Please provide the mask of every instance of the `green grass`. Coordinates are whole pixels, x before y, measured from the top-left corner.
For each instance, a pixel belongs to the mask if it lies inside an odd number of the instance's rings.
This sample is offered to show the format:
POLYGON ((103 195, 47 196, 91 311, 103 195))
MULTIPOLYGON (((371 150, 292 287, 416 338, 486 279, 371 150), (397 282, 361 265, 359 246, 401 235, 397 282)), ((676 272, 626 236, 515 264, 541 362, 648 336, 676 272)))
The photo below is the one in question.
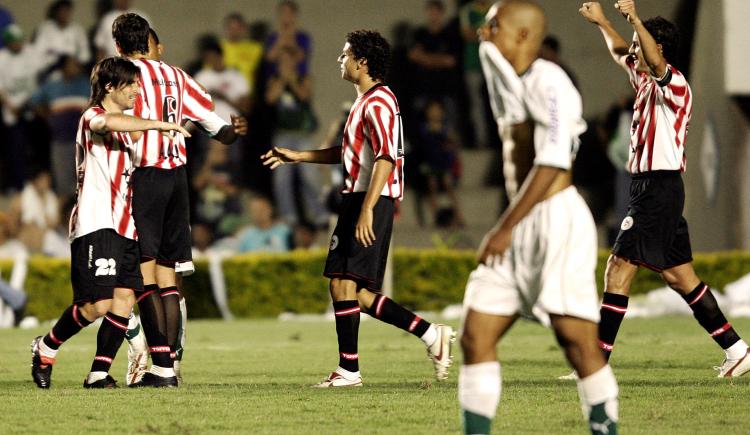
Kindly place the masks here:
MULTIPOLYGON (((59 353, 51 390, 38 390, 30 380, 28 342, 47 330, 0 330, 0 433, 170 433, 193 434, 216 433, 350 433, 437 434, 460 432, 455 367, 448 383, 435 383, 421 341, 392 327, 373 321, 362 322, 359 351, 365 387, 335 391, 311 389, 310 385, 324 377, 338 363, 333 322, 280 322, 269 320, 225 323, 216 321, 191 321, 183 371, 186 384, 178 390, 133 390, 89 391, 81 388, 95 348, 95 329, 87 330, 70 340, 59 353)), ((748 434, 747 400, 750 395, 750 377, 729 381, 715 378, 711 367, 720 363, 724 355, 690 317, 648 320, 636 319, 625 321, 612 363, 620 385, 620 432, 626 434, 748 434)), ((555 379, 569 371, 548 330, 522 321, 509 334, 500 349, 504 377, 502 402, 493 428, 496 433, 515 434, 537 433, 553 434, 586 433, 574 383, 555 379)), ((123 346, 111 373, 120 381, 124 376, 126 350, 123 346)), ((750 319, 734 322, 739 331, 750 331, 750 319)))

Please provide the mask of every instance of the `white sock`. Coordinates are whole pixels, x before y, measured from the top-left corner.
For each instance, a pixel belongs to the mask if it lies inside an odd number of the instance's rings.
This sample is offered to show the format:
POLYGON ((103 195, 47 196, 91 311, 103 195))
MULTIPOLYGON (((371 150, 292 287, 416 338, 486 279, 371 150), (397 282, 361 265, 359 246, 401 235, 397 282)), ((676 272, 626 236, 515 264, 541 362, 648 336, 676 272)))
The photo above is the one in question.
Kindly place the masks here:
POLYGON ((90 372, 87 377, 87 384, 91 384, 102 379, 103 379, 107 378, 108 372, 100 371, 93 371, 95 372, 90 372))
POLYGON ((39 343, 39 351, 40 355, 45 357, 54 359, 59 349, 53 349, 51 348, 47 345, 46 344, 42 338, 39 343))
POLYGON ((169 368, 161 367, 156 365, 152 365, 149 371, 153 374, 157 376, 164 377, 171 377, 176 376, 175 372, 173 368, 169 368))
POLYGON ((352 372, 344 369, 340 367, 337 367, 335 371, 335 372, 339 374, 346 379, 351 381, 356 380, 356 379, 361 377, 360 371, 352 372))
POLYGON ((577 381, 579 396, 581 400, 582 409, 585 419, 588 420, 590 412, 592 406, 604 403, 607 416, 613 421, 618 421, 618 399, 619 389, 610 365, 606 365, 598 371, 584 378, 577 381))
POLYGON ((460 371, 458 385, 459 402, 462 409, 492 419, 494 418, 501 396, 501 367, 498 361, 488 362, 461 366, 460 371))
POLYGON ((131 311, 128 322, 128 330, 132 330, 137 329, 135 328, 139 326, 138 318, 134 315, 135 314, 131 311))
POLYGON ((748 349, 748 345, 741 338, 740 340, 728 348, 724 350, 726 355, 726 358, 731 360, 743 358, 746 354, 748 349))
POLYGON ((438 336, 437 331, 435 324, 430 324, 429 328, 426 331, 420 338, 428 347, 433 345, 437 339, 438 336))

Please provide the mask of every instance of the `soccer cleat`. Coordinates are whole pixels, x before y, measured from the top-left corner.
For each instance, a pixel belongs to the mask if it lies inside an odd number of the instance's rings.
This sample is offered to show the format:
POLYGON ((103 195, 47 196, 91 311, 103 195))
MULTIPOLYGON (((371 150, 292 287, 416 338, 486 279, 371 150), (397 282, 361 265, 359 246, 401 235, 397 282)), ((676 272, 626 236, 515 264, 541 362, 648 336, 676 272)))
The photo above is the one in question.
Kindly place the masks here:
POLYGON ((140 381, 129 385, 130 388, 150 387, 159 388, 164 388, 177 387, 178 384, 176 376, 167 377, 163 377, 155 375, 149 372, 145 373, 140 381))
POLYGON ((87 389, 106 389, 119 388, 114 378, 107 374, 106 378, 101 379, 90 384, 88 383, 88 379, 84 379, 83 387, 87 389))
POLYGON ((433 344, 427 347, 428 358, 433 362, 434 366, 436 379, 440 381, 447 379, 448 375, 448 369, 452 363, 452 344, 456 338, 456 333, 451 326, 440 324, 436 324, 437 334, 437 339, 433 344))
POLYGON ((576 381, 579 379, 577 374, 575 370, 570 373, 566 375, 562 375, 557 378, 559 380, 572 380, 576 381))
POLYGON ((37 336, 31 343, 32 362, 31 367, 32 379, 39 388, 48 389, 51 385, 51 376, 53 364, 55 363, 55 359, 42 356, 39 351, 39 344, 43 338, 42 336, 37 336))
POLYGON ((721 366, 715 366, 714 369, 719 371, 718 378, 729 377, 739 377, 750 371, 750 347, 742 358, 734 359, 725 359, 721 366))
POLYGON ((358 376, 356 379, 352 380, 347 379, 340 374, 334 371, 325 379, 319 383, 314 385, 314 387, 319 388, 327 388, 350 387, 362 387, 362 378, 358 376))

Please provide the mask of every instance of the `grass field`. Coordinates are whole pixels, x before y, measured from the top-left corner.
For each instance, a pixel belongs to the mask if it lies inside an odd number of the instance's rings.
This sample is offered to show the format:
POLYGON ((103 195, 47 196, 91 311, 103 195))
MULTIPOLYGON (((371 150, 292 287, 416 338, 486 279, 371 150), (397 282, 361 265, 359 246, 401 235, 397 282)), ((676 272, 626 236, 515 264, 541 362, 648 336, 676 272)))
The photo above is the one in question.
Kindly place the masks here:
MULTIPOLYGON (((184 363, 185 385, 180 389, 88 391, 81 386, 94 352, 95 329, 87 330, 70 340, 59 353, 51 390, 38 390, 30 380, 28 343, 47 330, 0 330, 0 433, 171 433, 192 434, 215 433, 346 433, 439 434, 460 432, 456 387, 457 362, 447 383, 435 383, 421 341, 389 326, 373 321, 362 322, 359 351, 365 387, 345 390, 316 390, 309 386, 324 377, 338 363, 333 322, 282 322, 269 320, 232 322, 191 321, 184 363)), ((750 376, 734 381, 716 379, 712 366, 721 363, 723 354, 690 317, 626 320, 612 361, 620 386, 620 434, 750 434, 747 405, 750 394, 750 376)), ((515 434, 538 433, 552 434, 585 433, 574 383, 555 379, 569 371, 548 330, 522 321, 509 334, 500 351, 503 364, 503 397, 493 429, 496 433, 515 434)), ((111 373, 121 382, 126 366, 126 347, 122 348, 111 373)), ((735 321, 736 329, 750 335, 750 319, 735 321)))

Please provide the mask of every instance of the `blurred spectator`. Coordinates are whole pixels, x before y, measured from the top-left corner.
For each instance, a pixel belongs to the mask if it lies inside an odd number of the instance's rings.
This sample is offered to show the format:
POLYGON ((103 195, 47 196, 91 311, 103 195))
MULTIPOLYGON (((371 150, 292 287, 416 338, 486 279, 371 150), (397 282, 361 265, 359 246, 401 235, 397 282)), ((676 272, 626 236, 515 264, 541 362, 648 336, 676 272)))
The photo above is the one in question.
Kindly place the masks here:
POLYGON ((448 110, 448 121, 455 128, 458 124, 457 102, 460 90, 460 80, 458 64, 460 49, 460 39, 446 26, 445 17, 445 6, 441 0, 430 0, 425 3, 426 24, 416 30, 414 37, 414 44, 409 53, 409 59, 415 67, 415 79, 412 84, 415 97, 413 102, 414 108, 413 113, 423 113, 425 107, 428 100, 438 98, 443 99, 444 105, 448 110))
POLYGON ((255 91, 255 84, 257 71, 263 58, 263 45, 257 41, 248 39, 248 26, 243 16, 239 13, 233 13, 226 16, 224 20, 224 39, 221 40, 221 46, 226 66, 237 69, 246 80, 248 89, 247 94, 253 94, 255 91))
POLYGON ((132 8, 133 0, 113 0, 111 10, 103 15, 97 25, 97 29, 94 38, 94 45, 97 50, 97 61, 105 57, 118 56, 116 49, 115 42, 112 36, 112 25, 117 17, 125 13, 135 13, 146 19, 150 24, 150 18, 140 10, 132 8))
POLYGON ((20 225, 19 238, 31 253, 41 253, 44 239, 46 231, 54 231, 60 221, 60 206, 58 198, 52 190, 51 175, 47 170, 36 169, 33 173, 19 196, 14 199, 11 207, 13 213, 20 225))
POLYGON ((88 99, 90 92, 89 78, 84 74, 82 66, 75 57, 62 55, 62 78, 55 80, 49 81, 32 95, 30 103, 37 111, 48 122, 51 134, 50 158, 55 190, 61 197, 66 198, 74 195, 76 187, 75 166, 76 138, 78 123, 82 112, 88 105, 88 99))
POLYGON ((214 111, 223 119, 230 122, 230 115, 239 115, 247 112, 249 105, 249 84, 245 76, 235 67, 230 67, 225 61, 225 57, 222 47, 217 40, 206 39, 200 48, 200 52, 203 68, 195 75, 195 79, 211 94, 215 105, 214 111))
POLYGON ((459 13, 460 28, 464 43, 463 50, 463 62, 462 62, 464 82, 468 96, 469 116, 474 134, 474 147, 485 147, 489 145, 488 135, 490 130, 487 121, 488 115, 485 109, 485 85, 479 57, 479 42, 477 32, 480 26, 484 24, 485 17, 491 3, 487 0, 471 0, 460 8, 459 13))
POLYGON ((306 250, 312 248, 315 243, 317 233, 317 229, 312 225, 308 223, 299 223, 294 226, 293 231, 292 249, 299 250, 306 250))
POLYGON ((445 109, 440 99, 429 100, 425 109, 424 122, 419 131, 419 138, 417 154, 420 174, 424 179, 427 190, 427 197, 435 225, 455 227, 463 225, 463 220, 458 199, 455 190, 460 169, 456 134, 446 122, 445 109), (450 222, 439 219, 441 208, 439 198, 440 192, 445 192, 450 202, 451 217, 450 222))
POLYGON ((70 250, 69 231, 69 220, 73 209, 76 203, 76 197, 72 196, 67 198, 61 198, 59 210, 60 211, 57 225, 45 232, 42 244, 42 254, 52 257, 61 258, 69 258, 71 254, 70 250))
POLYGON ((196 223, 205 225, 213 235, 212 237, 220 238, 233 233, 242 213, 242 209, 239 196, 239 191, 231 171, 228 147, 216 141, 212 141, 205 160, 201 168, 194 177, 192 183, 198 197, 195 218, 196 223))
POLYGON ((0 327, 8 327, 21 321, 26 303, 26 296, 23 290, 27 269, 28 254, 24 245, 19 241, 13 238, 15 227, 12 219, 8 214, 0 212, 0 258, 13 260, 13 266, 12 271, 0 270, 0 327))
POLYGON ((564 70, 576 88, 578 88, 578 83, 576 75, 573 72, 561 59, 561 48, 560 43, 557 37, 553 35, 549 35, 544 38, 540 52, 540 57, 556 64, 564 70))
MULTIPOLYGON (((273 145, 294 150, 308 150, 312 144, 312 134, 317 128, 317 121, 312 108, 312 79, 308 76, 299 74, 296 65, 296 49, 288 46, 280 50, 278 60, 278 73, 270 78, 265 98, 266 103, 274 108, 276 116, 275 132, 273 138, 273 145)), ((320 200, 317 169, 310 165, 286 165, 273 171, 273 189, 280 216, 287 223, 292 225, 306 218, 322 225, 327 224, 327 216, 320 200), (297 177, 303 209, 298 214, 295 199, 295 175, 297 177)))
POLYGON ((80 24, 72 22, 73 4, 71 0, 56 0, 50 4, 47 13, 47 19, 37 28, 34 40, 38 53, 45 57, 46 67, 62 67, 63 57, 72 57, 83 65, 87 64, 91 58, 90 47, 84 29, 80 24))
POLYGON ((612 246, 619 232, 622 219, 626 216, 629 203, 629 193, 631 177, 627 169, 631 136, 630 128, 633 117, 633 106, 634 102, 632 98, 625 98, 611 109, 608 118, 612 126, 612 130, 607 148, 607 155, 615 170, 614 187, 614 197, 613 212, 609 221, 608 236, 608 246, 612 246))
POLYGON ((240 253, 257 251, 274 252, 284 252, 290 250, 291 229, 286 224, 275 220, 274 215, 274 210, 271 201, 264 197, 256 196, 249 200, 247 208, 251 221, 251 225, 245 229, 241 230, 237 237, 239 241, 239 251, 240 253))
POLYGON ((0 102, 2 106, 2 116, 6 129, 4 144, 1 154, 7 163, 4 169, 6 176, 6 186, 14 190, 19 190, 23 187, 27 161, 34 157, 29 121, 25 116, 26 106, 30 97, 37 88, 37 75, 43 67, 43 56, 39 56, 35 49, 32 45, 24 43, 24 34, 18 25, 13 24, 5 28, 2 36, 6 45, 0 52, 0 102))
POLYGON ((207 252, 210 248, 214 240, 214 236, 210 226, 202 223, 193 223, 191 226, 191 231, 193 251, 193 258, 199 258, 207 254, 207 252))
POLYGON ((279 3, 277 7, 277 29, 267 38, 265 46, 265 59, 268 64, 268 75, 277 74, 278 64, 284 50, 291 52, 298 74, 305 77, 308 73, 309 60, 311 55, 312 46, 312 42, 308 33, 298 29, 298 19, 299 7, 296 2, 289 0, 284 0, 279 3))
MULTIPOLYGON (((4 32, 5 28, 14 22, 13 16, 7 8, 0 6, 0 36, 4 32)), ((2 38, 0 38, 0 49, 4 47, 4 42, 2 38)))

